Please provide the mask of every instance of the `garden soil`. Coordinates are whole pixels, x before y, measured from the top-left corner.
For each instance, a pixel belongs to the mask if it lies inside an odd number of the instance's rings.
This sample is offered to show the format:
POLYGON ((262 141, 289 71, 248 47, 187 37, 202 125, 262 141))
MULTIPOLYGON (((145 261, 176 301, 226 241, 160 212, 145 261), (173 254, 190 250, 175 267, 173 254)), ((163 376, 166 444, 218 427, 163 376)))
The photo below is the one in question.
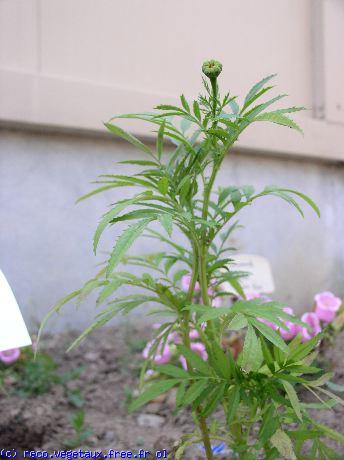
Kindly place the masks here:
MULTIPOLYGON (((45 337, 42 343, 42 349, 54 358, 58 366, 58 372, 62 375, 76 371, 77 377, 70 380, 64 385, 54 384, 48 393, 35 397, 26 398, 11 393, 0 393, 0 448, 16 449, 20 452, 27 450, 44 450, 50 452, 63 449, 67 450, 72 444, 74 450, 84 449, 106 453, 111 449, 137 452, 141 449, 153 452, 166 450, 171 452, 176 441, 181 435, 192 431, 192 421, 188 415, 182 411, 173 416, 174 403, 173 392, 166 397, 162 397, 133 414, 128 414, 128 405, 136 388, 141 360, 141 352, 145 342, 150 338, 150 331, 146 328, 139 328, 125 323, 122 327, 98 330, 76 349, 69 353, 65 352, 73 338, 73 334, 65 334, 45 337), (77 414, 82 403, 85 413, 85 423, 81 431, 87 439, 78 441, 70 420, 77 414)), ((333 381, 344 386, 344 332, 338 337, 334 347, 324 352, 323 358, 327 366, 332 366, 335 373, 333 381)), ((344 433, 344 406, 338 406, 330 411, 314 411, 313 415, 317 420, 330 426, 340 432, 344 433)), ((202 451, 197 447, 185 454, 183 458, 192 460, 205 459, 202 451)), ((332 443, 339 453, 344 455, 344 446, 332 443)), ((230 459, 229 453, 215 457, 230 459)), ((22 458, 22 453, 16 458, 22 458)))

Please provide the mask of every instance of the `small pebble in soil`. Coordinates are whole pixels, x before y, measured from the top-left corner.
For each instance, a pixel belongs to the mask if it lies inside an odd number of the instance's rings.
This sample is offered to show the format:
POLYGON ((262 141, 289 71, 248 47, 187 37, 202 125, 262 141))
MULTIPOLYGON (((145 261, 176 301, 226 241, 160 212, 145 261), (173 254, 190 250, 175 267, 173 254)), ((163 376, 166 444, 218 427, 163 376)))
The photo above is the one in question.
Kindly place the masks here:
POLYGON ((164 423, 165 422, 165 418, 161 416, 155 414, 151 414, 143 413, 145 414, 140 414, 137 418, 138 425, 140 426, 153 428, 157 428, 161 427, 164 423))

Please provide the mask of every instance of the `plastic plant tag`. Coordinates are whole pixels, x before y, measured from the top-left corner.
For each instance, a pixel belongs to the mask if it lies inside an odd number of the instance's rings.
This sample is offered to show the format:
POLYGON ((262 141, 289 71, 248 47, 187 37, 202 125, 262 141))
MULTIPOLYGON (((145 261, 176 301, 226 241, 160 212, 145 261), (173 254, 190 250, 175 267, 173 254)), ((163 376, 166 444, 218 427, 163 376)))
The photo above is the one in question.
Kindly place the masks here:
POLYGON ((240 282, 243 288, 246 293, 272 293, 275 289, 272 273, 269 261, 265 258, 259 255, 243 254, 238 254, 230 256, 233 260, 232 269, 250 273, 250 275, 241 278, 240 282))
POLYGON ((27 346, 32 343, 18 305, 13 293, 2 271, 0 269, 0 351, 27 346))

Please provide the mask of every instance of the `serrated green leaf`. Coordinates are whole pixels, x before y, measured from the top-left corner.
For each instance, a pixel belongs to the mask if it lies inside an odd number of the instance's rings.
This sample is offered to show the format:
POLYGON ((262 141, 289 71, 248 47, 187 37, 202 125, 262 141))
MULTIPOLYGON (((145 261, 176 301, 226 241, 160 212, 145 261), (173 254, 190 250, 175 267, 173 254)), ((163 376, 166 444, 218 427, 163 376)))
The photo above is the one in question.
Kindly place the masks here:
POLYGON ((265 412, 259 433, 259 439, 260 445, 264 445, 271 437, 276 431, 279 427, 280 423, 278 418, 276 415, 276 411, 275 406, 271 404, 266 412, 265 412))
POLYGON ((211 345, 209 360, 210 360, 212 366, 220 377, 225 378, 227 381, 231 375, 230 363, 225 353, 218 343, 214 342, 211 345))
POLYGON ((195 382, 188 388, 182 400, 182 406, 185 406, 191 404, 203 391, 207 387, 209 383, 207 379, 205 380, 202 379, 195 382))
POLYGON ((300 133, 304 133, 303 132, 299 125, 291 119, 288 117, 278 112, 268 112, 261 114, 254 118, 254 121, 266 121, 289 127, 289 128, 294 129, 300 132, 300 133))
POLYGON ((81 289, 74 291, 61 299, 60 301, 56 303, 46 315, 42 321, 39 330, 37 338, 37 348, 36 346, 35 356, 36 356, 42 333, 45 326, 47 322, 53 314, 58 313, 61 309, 63 305, 64 305, 74 298, 78 297, 81 293, 81 289))
POLYGON ((163 140, 165 128, 166 121, 164 120, 159 129, 157 137, 156 147, 158 159, 160 160, 162 155, 163 149, 163 140))
POLYGON ((117 278, 108 283, 103 289, 100 293, 96 302, 98 306, 100 304, 105 300, 112 294, 121 286, 125 283, 125 281, 119 278, 117 278))
POLYGON ((342 443, 344 443, 344 435, 329 427, 325 425, 321 424, 316 421, 312 419, 311 420, 314 426, 323 432, 328 438, 333 439, 342 443))
POLYGON ((167 177, 163 177, 158 181, 157 186, 161 194, 166 195, 168 191, 169 181, 167 177))
POLYGON ((216 308, 208 307, 208 311, 205 312, 198 320, 198 324, 200 324, 207 321, 219 318, 225 315, 227 315, 231 313, 231 307, 220 307, 216 308))
POLYGON ((292 406, 296 414, 300 421, 302 421, 302 416, 300 403, 296 392, 293 386, 288 382, 283 381, 282 383, 284 387, 289 399, 292 406))
POLYGON ((161 224, 166 231, 169 236, 171 237, 173 229, 173 219, 172 215, 167 213, 162 213, 164 214, 159 214, 159 216, 158 217, 161 224))
POLYGON ((240 401, 240 387, 238 386, 233 386, 229 391, 227 401, 227 424, 230 425, 233 420, 238 408, 240 401))
POLYGON ((117 163, 120 164, 127 164, 143 166, 158 166, 158 163, 152 161, 146 160, 124 160, 126 161, 121 161, 117 163))
POLYGON ((181 384, 178 387, 176 395, 176 407, 178 408, 181 406, 183 398, 185 394, 188 382, 185 380, 183 380, 181 384))
POLYGON ((201 120, 201 114, 198 102, 195 100, 193 103, 193 110, 196 117, 200 122, 201 120))
POLYGON ((153 384, 145 391, 135 400, 131 403, 129 407, 129 411, 132 412, 136 410, 148 402, 160 395, 166 392, 180 382, 176 379, 169 379, 167 380, 163 380, 153 384))
POLYGON ((105 127, 111 132, 114 134, 130 143, 144 152, 147 153, 152 156, 152 153, 150 149, 135 137, 121 128, 117 126, 110 123, 104 123, 105 127))
POLYGON ((297 459, 294 452, 292 443, 289 437, 285 432, 280 429, 279 428, 272 436, 270 440, 271 443, 285 459, 291 460, 295 460, 297 459))
POLYGON ((116 243, 113 249, 108 263, 107 270, 107 275, 111 274, 116 266, 120 263, 125 254, 135 241, 142 233, 149 223, 152 222, 153 218, 144 219, 130 226, 121 234, 116 243))
MULTIPOLYGON (((289 351, 288 362, 298 362, 306 358, 309 353, 315 348, 317 344, 321 339, 323 335, 323 333, 321 333, 313 337, 308 341, 299 345, 294 349, 289 351)), ((295 339, 298 340, 300 339, 295 339)))
POLYGON ((260 344, 252 326, 248 324, 247 332, 245 338, 242 355, 241 367, 245 369, 247 373, 248 372, 259 369, 263 359, 263 357, 261 349, 260 344))
POLYGON ((189 113, 190 113, 190 108, 188 103, 184 95, 181 95, 180 98, 183 108, 189 113))
POLYGON ((202 416, 206 418, 212 414, 217 407, 223 397, 226 386, 226 382, 222 384, 214 387, 204 408, 202 412, 202 416))
POLYGON ((116 182, 118 183, 109 184, 98 188, 93 190, 90 192, 80 197, 76 202, 77 203, 78 203, 94 195, 113 188, 125 186, 126 185, 125 182, 116 182))
POLYGON ((94 253, 96 253, 97 247, 101 236, 103 232, 110 222, 123 210, 128 206, 132 205, 139 201, 146 196, 151 196, 153 192, 144 192, 144 193, 137 195, 133 198, 121 201, 117 203, 114 207, 104 214, 98 226, 94 235, 93 242, 93 247, 94 253))
POLYGON ((281 350, 286 353, 288 352, 288 348, 286 344, 280 336, 279 334, 263 323, 250 317, 249 321, 263 336, 281 350))
POLYGON ((177 345, 177 349, 180 354, 184 356, 187 361, 191 366, 193 368, 200 372, 202 374, 207 375, 211 375, 211 371, 207 363, 204 361, 202 359, 199 355, 183 345, 177 345))
POLYGON ((258 92, 262 89, 265 84, 277 75, 278 74, 272 74, 266 77, 265 77, 261 80, 255 84, 253 86, 249 91, 246 96, 244 101, 244 105, 245 103, 247 105, 258 92))
POLYGON ((248 323, 246 318, 243 314, 239 313, 237 313, 227 326, 229 330, 234 330, 236 331, 242 329, 246 327, 248 323))
POLYGON ((282 191, 292 193, 298 196, 308 203, 308 204, 315 212, 318 216, 319 218, 320 216, 320 210, 314 201, 309 197, 303 193, 300 192, 292 189, 281 189, 282 191))
POLYGON ((166 365, 162 365, 156 366, 156 370, 160 373, 163 374, 180 379, 189 379, 191 378, 190 374, 181 368, 170 364, 164 364, 166 365))

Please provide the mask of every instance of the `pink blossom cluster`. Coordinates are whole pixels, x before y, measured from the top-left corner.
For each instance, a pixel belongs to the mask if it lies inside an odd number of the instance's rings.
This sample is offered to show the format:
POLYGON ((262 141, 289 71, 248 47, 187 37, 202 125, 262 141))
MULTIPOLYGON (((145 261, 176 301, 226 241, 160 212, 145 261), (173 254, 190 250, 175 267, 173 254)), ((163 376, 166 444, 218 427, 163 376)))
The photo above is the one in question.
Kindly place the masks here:
MULTIPOLYGON (((284 321, 284 328, 280 328, 275 324, 260 317, 259 320, 273 329, 278 330, 284 340, 292 340, 296 335, 301 334, 302 339, 304 342, 309 340, 320 333, 323 326, 330 324, 335 319, 336 315, 342 304, 342 300, 334 295, 333 293, 326 291, 316 295, 314 299, 314 311, 304 313, 301 317, 301 321, 307 324, 310 328, 303 327, 289 321, 284 321)), ((248 293, 245 297, 249 300, 264 297, 257 293, 248 293)), ((291 316, 295 316, 293 309, 289 307, 285 307, 283 311, 291 316)))
POLYGON ((17 361, 20 356, 20 349, 18 348, 14 348, 16 349, 12 349, 3 351, 0 352, 0 361, 8 365, 12 364, 17 361))
MULTIPOLYGON (((290 321, 281 319, 284 325, 283 328, 263 318, 257 318, 262 322, 274 330, 279 332, 284 340, 291 340, 300 333, 303 342, 307 341, 321 332, 323 327, 331 323, 335 318, 342 304, 342 300, 330 292, 325 291, 316 295, 314 301, 314 311, 304 313, 301 317, 301 321, 308 325, 308 329, 290 321)), ((169 333, 166 343, 159 345, 154 355, 153 361, 157 364, 165 364, 171 361, 176 351, 176 345, 182 342, 180 335, 176 332, 169 333)), ((199 332, 195 329, 192 329, 189 335, 191 342, 190 346, 191 350, 198 354, 203 360, 207 360, 208 357, 205 346, 200 340, 199 332)), ((255 298, 260 298, 266 301, 272 301, 269 298, 257 292, 250 292, 246 294, 246 300, 251 300, 255 298)), ((148 342, 142 353, 143 358, 147 359, 155 340, 148 342)), ((182 289, 187 292, 190 282, 190 275, 185 275, 182 279, 182 289)), ((295 316, 294 310, 290 307, 286 307, 282 310, 291 316, 295 316)), ((179 360, 185 370, 187 367, 186 358, 180 355, 179 360)), ((213 297, 214 293, 213 288, 209 288, 209 295, 213 297)), ((196 283, 195 289, 198 293, 200 288, 198 283, 196 283)), ((220 306, 221 302, 212 303, 216 307, 220 306)), ((153 328, 158 329, 161 325, 156 323, 153 328)), ((148 371, 149 376, 153 371, 148 371)), ((2 357, 0 352, 0 359, 4 360, 2 357)), ((213 300, 220 299, 219 297, 213 300)))
MULTIPOLYGON (((182 342, 180 335, 176 332, 172 332, 167 339, 166 344, 162 345, 163 344, 159 345, 153 359, 154 363, 159 364, 165 364, 169 362, 173 356, 176 349, 176 345, 182 342)), ((204 344, 201 342, 197 341, 200 337, 198 331, 194 329, 192 329, 189 334, 191 342, 190 346, 191 350, 198 354, 203 360, 207 360, 208 356, 204 344)), ((147 343, 147 344, 142 353, 143 358, 147 359, 149 357, 150 351, 155 341, 151 341, 147 343)), ((187 369, 187 365, 185 357, 181 355, 179 358, 179 360, 182 365, 184 369, 187 369)), ((157 328, 161 326, 159 325, 155 324, 152 328, 157 328)))

